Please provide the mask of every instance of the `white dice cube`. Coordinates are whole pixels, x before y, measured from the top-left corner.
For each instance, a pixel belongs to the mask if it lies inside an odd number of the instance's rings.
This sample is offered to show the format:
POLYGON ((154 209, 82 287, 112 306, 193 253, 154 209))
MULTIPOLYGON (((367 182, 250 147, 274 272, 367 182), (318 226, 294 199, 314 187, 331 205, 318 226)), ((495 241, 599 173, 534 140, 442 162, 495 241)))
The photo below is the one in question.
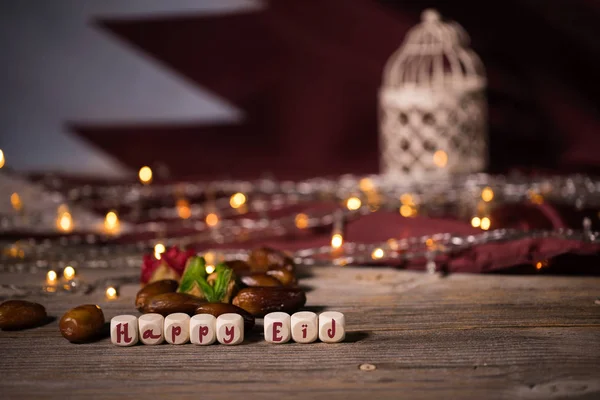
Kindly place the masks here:
POLYGON ((312 343, 317 339, 319 334, 318 325, 318 318, 317 313, 306 311, 294 313, 291 317, 291 334, 294 341, 298 343, 312 343))
POLYGON ((142 343, 148 345, 155 345, 160 344, 164 342, 164 336, 163 332, 164 324, 164 318, 162 315, 155 313, 151 313, 142 315, 138 318, 139 336, 142 343))
POLYGON ((343 341, 345 337, 345 319, 344 314, 334 311, 328 311, 320 314, 319 317, 319 338, 322 342, 329 343, 335 343, 343 341))
POLYGON ((267 342, 279 344, 288 342, 291 337, 291 328, 290 315, 283 312, 272 312, 264 316, 264 337, 267 342))
POLYGON ((190 339, 193 344, 200 345, 208 345, 213 344, 216 340, 216 323, 217 319, 213 315, 207 314, 199 314, 193 316, 190 320, 190 339))
POLYGON ((190 318, 187 314, 183 313, 175 313, 167 316, 164 321, 164 334, 165 340, 169 343, 178 345, 187 343, 189 339, 190 318))
POLYGON ((244 324, 241 315, 234 313, 226 313, 219 316, 216 321, 217 340, 221 343, 227 345, 236 345, 242 343, 244 339, 244 324))
POLYGON ((111 333, 111 342, 118 346, 131 346, 136 345, 139 339, 137 318, 132 315, 120 315, 111 319, 111 325, 110 329, 111 333))

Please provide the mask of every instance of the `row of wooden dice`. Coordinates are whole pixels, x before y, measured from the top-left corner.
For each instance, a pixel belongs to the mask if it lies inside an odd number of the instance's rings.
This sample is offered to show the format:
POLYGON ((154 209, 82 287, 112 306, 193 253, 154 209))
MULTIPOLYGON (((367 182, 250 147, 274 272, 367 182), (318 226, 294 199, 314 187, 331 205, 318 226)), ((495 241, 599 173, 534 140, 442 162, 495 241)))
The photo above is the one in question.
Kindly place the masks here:
MULTIPOLYGON (((209 345, 217 342, 227 345, 234 345, 242 343, 244 339, 244 322, 242 317, 238 314, 231 313, 223 314, 216 318, 209 314, 199 314, 191 317, 183 313, 175 313, 164 317, 159 314, 144 314, 138 318, 132 315, 120 315, 111 319, 111 340, 113 344, 120 346, 131 346, 137 344, 140 340, 143 344, 150 345, 162 344, 164 340, 171 344, 184 344, 188 342, 198 345, 209 345)), ((304 311, 292 315, 282 312, 275 312, 268 314, 264 317, 264 337, 267 342, 274 343, 285 343, 292 339, 298 343, 311 343, 318 339, 327 343, 334 343, 343 341, 345 337, 345 318, 342 313, 333 311, 324 312, 318 315, 312 312, 304 311)))

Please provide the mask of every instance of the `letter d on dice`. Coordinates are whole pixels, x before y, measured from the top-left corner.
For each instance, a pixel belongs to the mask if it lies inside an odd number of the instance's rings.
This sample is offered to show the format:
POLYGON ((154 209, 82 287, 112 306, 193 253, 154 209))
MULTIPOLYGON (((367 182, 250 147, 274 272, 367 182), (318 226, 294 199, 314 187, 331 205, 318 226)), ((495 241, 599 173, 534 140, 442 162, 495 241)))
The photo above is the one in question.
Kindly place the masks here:
POLYGON ((226 313, 219 316, 216 321, 217 333, 217 340, 221 343, 227 345, 236 345, 242 343, 244 339, 244 324, 241 315, 234 313, 226 313))
POLYGON ((187 314, 181 313, 175 313, 167 316, 164 321, 164 333, 165 339, 168 343, 177 345, 184 344, 189 341, 190 318, 187 314))
POLYGON ((267 342, 279 344, 289 342, 291 335, 291 326, 289 314, 282 312, 272 312, 264 316, 264 337, 267 342))
POLYGON ((132 315, 119 315, 111 319, 111 342, 118 346, 134 346, 138 341, 138 325, 137 318, 132 315))
POLYGON ((322 342, 329 343, 334 343, 343 341, 345 337, 345 318, 343 313, 332 311, 328 311, 320 314, 319 317, 319 338, 322 342))

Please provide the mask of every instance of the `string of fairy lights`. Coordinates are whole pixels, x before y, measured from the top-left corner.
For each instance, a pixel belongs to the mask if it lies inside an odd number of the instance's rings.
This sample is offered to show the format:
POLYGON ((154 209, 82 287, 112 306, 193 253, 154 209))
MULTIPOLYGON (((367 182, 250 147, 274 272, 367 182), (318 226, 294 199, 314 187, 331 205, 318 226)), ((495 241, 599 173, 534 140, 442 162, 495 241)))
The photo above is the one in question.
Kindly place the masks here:
MULTIPOLYGON (((0 271, 19 272, 47 271, 46 288, 72 291, 77 285, 75 268, 130 269, 139 268, 142 254, 150 253, 159 259, 169 246, 208 248, 213 243, 234 246, 248 240, 287 235, 311 229, 331 228, 331 239, 329 245, 299 250, 293 254, 296 263, 309 265, 320 264, 346 265, 373 262, 395 262, 423 258, 425 270, 437 272, 436 257, 483 244, 525 238, 550 237, 600 244, 599 234, 591 231, 589 221, 585 222, 582 230, 565 230, 529 231, 494 229, 491 211, 498 205, 518 202, 567 204, 578 209, 600 208, 600 180, 582 175, 535 177, 475 174, 422 181, 400 181, 380 176, 344 176, 334 179, 316 178, 298 182, 263 179, 252 181, 227 180, 211 182, 190 181, 173 183, 157 182, 150 167, 144 166, 138 172, 139 183, 108 185, 74 185, 55 176, 45 182, 46 194, 55 201, 54 238, 34 236, 43 216, 29 211, 20 194, 10 193, 12 212, 0 215, 2 230, 7 235, 19 233, 19 241, 1 241, 0 271), (380 210, 394 210, 407 219, 420 215, 435 216, 451 216, 467 221, 482 232, 476 235, 457 235, 446 233, 400 239, 393 238, 381 243, 359 243, 347 241, 344 235, 346 222, 380 210), (106 210, 100 227, 78 218, 76 208, 80 206, 95 210, 106 210), (309 207, 314 203, 332 205, 328 210, 314 210, 309 207)), ((223 260, 243 258, 247 252, 232 248, 203 252, 223 260)), ((113 285, 107 287, 106 298, 117 298, 117 288, 113 285)), ((0 165, 5 165, 4 154, 0 151, 0 165)), ((536 264, 542 268, 547 261, 539 260, 536 264)))

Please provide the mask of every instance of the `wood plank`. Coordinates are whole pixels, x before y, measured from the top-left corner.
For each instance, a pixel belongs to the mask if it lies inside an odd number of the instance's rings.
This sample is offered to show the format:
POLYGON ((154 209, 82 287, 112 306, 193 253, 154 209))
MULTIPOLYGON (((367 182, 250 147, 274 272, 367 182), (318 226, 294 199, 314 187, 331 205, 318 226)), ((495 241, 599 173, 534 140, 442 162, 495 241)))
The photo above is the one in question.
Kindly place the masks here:
MULTIPOLYGON (((385 269, 351 268, 315 268, 307 271, 311 276, 300 282, 308 288, 308 309, 338 309, 346 314, 349 332, 346 342, 332 345, 323 343, 271 345, 263 341, 258 327, 242 346, 140 346, 120 348, 111 345, 108 339, 85 345, 72 345, 61 337, 56 322, 36 329, 19 332, 0 332, 0 393, 7 397, 74 397, 113 398, 117 395, 186 398, 198 397, 227 398, 250 395, 263 398, 304 398, 351 399, 372 396, 379 398, 489 398, 493 399, 596 398, 600 395, 600 306, 594 303, 599 294, 600 278, 527 276, 453 275, 443 278, 418 273, 385 269), (365 363, 376 365, 375 371, 363 371, 358 367, 365 363)), ((121 299, 106 303, 101 292, 85 296, 57 296, 41 299, 51 314, 59 316, 68 308, 83 303, 100 303, 108 319, 120 313, 136 313, 132 306, 136 286, 123 288, 121 299)))

